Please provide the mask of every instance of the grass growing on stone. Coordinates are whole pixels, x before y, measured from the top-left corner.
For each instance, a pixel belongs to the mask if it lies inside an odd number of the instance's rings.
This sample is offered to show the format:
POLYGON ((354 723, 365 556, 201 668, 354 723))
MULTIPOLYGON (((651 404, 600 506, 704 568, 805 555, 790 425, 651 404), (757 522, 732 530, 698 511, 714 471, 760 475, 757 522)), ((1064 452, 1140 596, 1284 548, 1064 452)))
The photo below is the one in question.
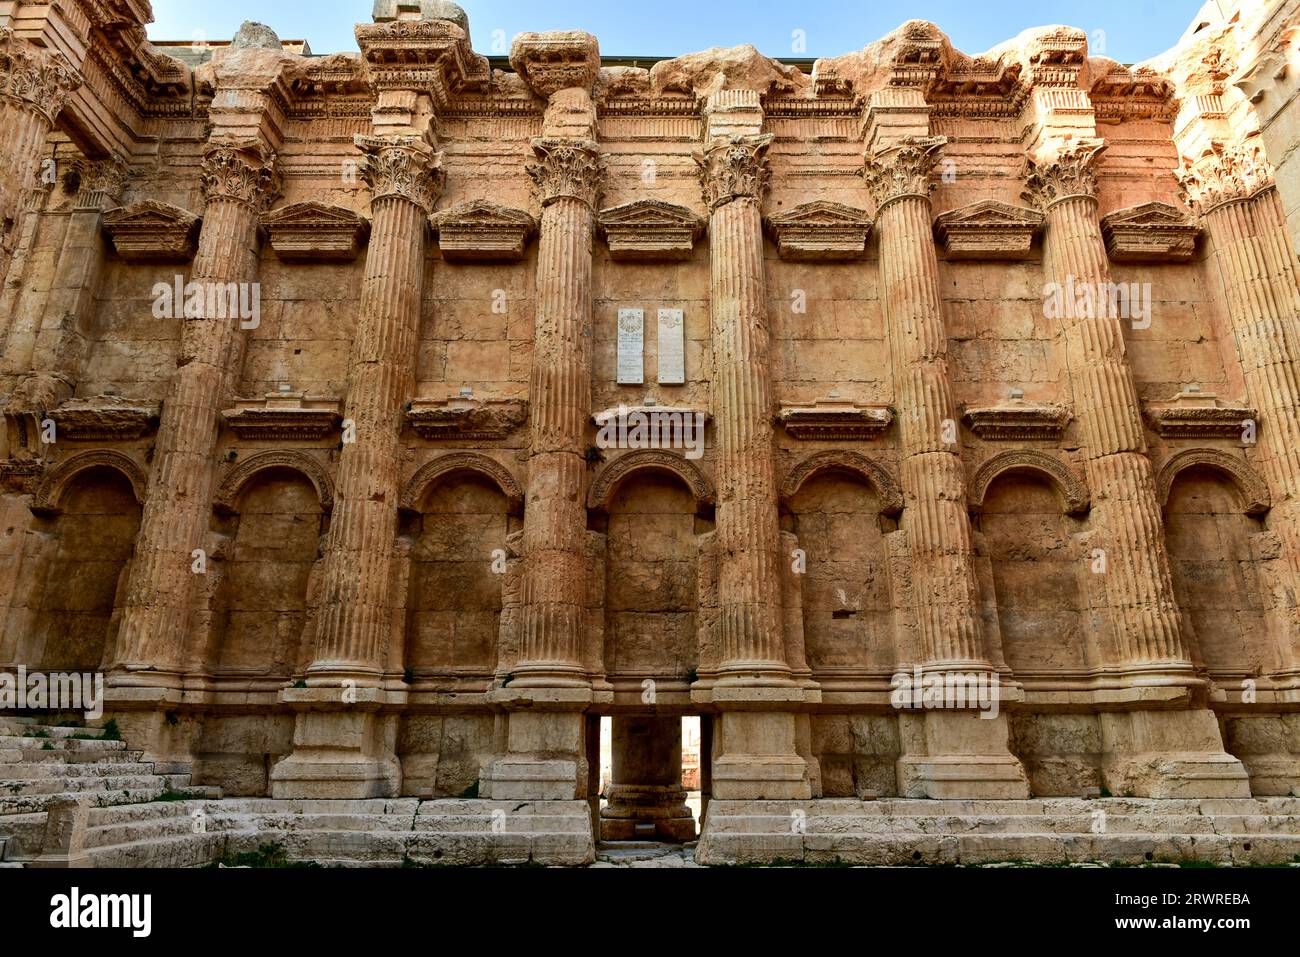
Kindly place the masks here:
POLYGON ((164 791, 157 797, 153 800, 160 802, 175 802, 201 799, 201 797, 193 792, 186 790, 174 790, 168 785, 164 791))
POLYGON ((101 733, 101 739, 107 741, 121 741, 121 733, 118 725, 115 719, 111 719, 102 726, 101 733))
POLYGON ((286 869, 314 869, 322 867, 319 863, 312 861, 289 861, 283 845, 277 842, 261 844, 256 851, 251 851, 224 855, 209 867, 286 869))

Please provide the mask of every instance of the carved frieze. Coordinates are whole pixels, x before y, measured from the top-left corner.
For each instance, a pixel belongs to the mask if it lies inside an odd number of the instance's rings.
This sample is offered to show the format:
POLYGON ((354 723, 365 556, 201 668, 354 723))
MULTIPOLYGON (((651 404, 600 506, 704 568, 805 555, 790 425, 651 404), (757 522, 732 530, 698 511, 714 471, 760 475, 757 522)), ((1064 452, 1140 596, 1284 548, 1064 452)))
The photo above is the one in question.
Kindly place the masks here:
POLYGON ((935 186, 930 180, 941 150, 947 143, 947 137, 906 137, 896 145, 870 153, 865 158, 862 173, 867 188, 878 210, 893 200, 909 195, 928 196, 935 186))
POLYGON ((62 54, 36 45, 15 35, 8 27, 0 29, 0 96, 22 104, 37 112, 52 124, 69 96, 81 86, 82 80, 72 65, 62 54))
POLYGON ((519 400, 457 398, 440 399, 415 399, 405 414, 413 430, 422 438, 448 440, 493 440, 506 438, 526 422, 528 413, 527 401, 519 400))
POLYGON ((981 439, 993 441, 1018 440, 1060 440, 1070 420, 1072 414, 1067 407, 1055 404, 1038 404, 1016 399, 1004 403, 985 407, 966 408, 962 421, 981 439))
POLYGON ((1116 262, 1135 263, 1186 262, 1193 257, 1199 228, 1174 206, 1160 202, 1150 202, 1116 211, 1102 218, 1101 226, 1109 257, 1116 262))
POLYGON ((99 396, 92 398, 67 400, 50 414, 56 426, 56 435, 59 440, 76 441, 121 441, 137 439, 155 430, 158 424, 160 409, 157 404, 134 403, 119 396, 99 396))
POLYGON ((370 228, 365 218, 348 209, 308 200, 282 207, 263 215, 261 221, 268 234, 270 244, 280 258, 286 261, 350 261, 356 259, 370 228))
POLYGON ((594 209, 598 201, 603 177, 603 160, 595 142, 542 137, 533 140, 532 145, 537 160, 527 164, 525 170, 533 181, 539 204, 544 208, 562 198, 576 199, 594 209))
POLYGON ((835 202, 813 201, 769 217, 766 223, 782 259, 796 261, 841 261, 861 258, 865 253, 867 237, 873 222, 866 211, 835 202))
POLYGON ((835 400, 817 400, 807 406, 783 406, 778 413, 777 420, 794 439, 822 441, 835 440, 871 440, 879 437, 887 431, 893 420, 893 413, 887 406, 867 405, 835 400))
POLYGON ((222 417, 228 427, 241 439, 262 440, 317 441, 325 437, 339 425, 341 402, 338 398, 323 396, 312 396, 302 392, 282 391, 265 395, 262 399, 236 400, 235 407, 222 411, 222 417))
POLYGON ((145 200, 126 207, 121 207, 104 212, 102 223, 118 254, 127 261, 184 262, 193 259, 201 217, 180 208, 152 200, 145 200))
POLYGON ((611 259, 638 261, 667 261, 688 259, 703 227, 700 218, 688 208, 654 199, 642 199, 606 209, 599 213, 598 220, 600 231, 608 243, 611 259))
POLYGON ((1144 407, 1144 414, 1149 426, 1163 438, 1240 438, 1250 423, 1256 422, 1257 412, 1253 409, 1220 401, 1216 394, 1189 389, 1180 392, 1166 402, 1148 402, 1144 407))
POLYGON ((1035 210, 991 200, 985 200, 943 213, 935 219, 934 232, 936 240, 944 249, 949 260, 1018 260, 1030 256, 1034 239, 1044 220, 1043 214, 1035 210))
POLYGON ((372 204, 386 197, 398 197, 412 202, 429 214, 441 193, 445 180, 441 151, 436 153, 423 138, 416 136, 386 136, 356 135, 353 141, 363 154, 360 170, 362 177, 371 190, 372 204))
POLYGON ((431 219, 443 258, 450 262, 508 262, 522 260, 527 243, 536 231, 536 222, 528 212, 477 199, 437 212, 431 219))

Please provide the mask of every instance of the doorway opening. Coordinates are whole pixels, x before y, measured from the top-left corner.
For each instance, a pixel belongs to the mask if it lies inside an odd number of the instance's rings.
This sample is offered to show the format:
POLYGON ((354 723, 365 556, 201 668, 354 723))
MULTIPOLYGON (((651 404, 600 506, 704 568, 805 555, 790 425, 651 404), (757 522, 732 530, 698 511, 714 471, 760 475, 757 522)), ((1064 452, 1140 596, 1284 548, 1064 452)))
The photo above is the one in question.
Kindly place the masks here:
POLYGON ((683 716, 633 715, 601 716, 600 727, 599 823, 601 841, 652 841, 682 843, 696 839, 707 803, 708 785, 707 741, 708 721, 697 715, 683 716))

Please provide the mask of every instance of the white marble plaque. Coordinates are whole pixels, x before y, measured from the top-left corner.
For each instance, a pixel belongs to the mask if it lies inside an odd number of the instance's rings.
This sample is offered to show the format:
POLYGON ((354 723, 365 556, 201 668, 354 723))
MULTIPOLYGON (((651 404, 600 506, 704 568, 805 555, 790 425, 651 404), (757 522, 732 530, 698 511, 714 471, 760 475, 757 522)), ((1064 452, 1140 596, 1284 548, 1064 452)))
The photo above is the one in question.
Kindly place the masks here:
POLYGON ((658 384, 685 384, 684 363, 684 314, 682 309, 658 309, 658 384))
POLYGON ((643 384, 644 380, 643 358, 644 352, 644 309, 620 309, 618 313, 617 366, 617 384, 643 384))

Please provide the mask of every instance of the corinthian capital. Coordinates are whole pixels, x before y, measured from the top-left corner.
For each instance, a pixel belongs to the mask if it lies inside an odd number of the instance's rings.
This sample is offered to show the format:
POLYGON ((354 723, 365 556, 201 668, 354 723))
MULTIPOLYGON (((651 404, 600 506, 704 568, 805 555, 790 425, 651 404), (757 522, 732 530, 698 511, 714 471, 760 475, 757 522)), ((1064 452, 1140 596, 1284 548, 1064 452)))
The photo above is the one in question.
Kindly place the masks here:
POLYGON ((257 212, 264 211, 280 193, 281 179, 278 171, 276 154, 259 143, 232 143, 211 144, 205 153, 200 174, 200 185, 204 199, 209 203, 219 198, 245 204, 257 212))
POLYGON ((1096 163, 1107 147, 1102 140, 1090 138, 1076 141, 1047 158, 1035 159, 1032 155, 1026 159, 1025 187, 1021 196, 1038 207, 1045 209, 1061 199, 1073 196, 1096 197, 1096 163))
POLYGON ((934 187, 930 180, 941 150, 947 143, 947 137, 906 137, 897 144, 871 153, 865 157, 862 173, 868 191, 879 209, 893 200, 909 195, 927 197, 934 187))
POLYGON ((526 171, 533 181, 540 204, 544 207, 564 197, 577 199, 594 209, 600 195, 603 166, 602 159, 595 142, 552 138, 537 138, 531 143, 537 160, 526 165, 526 171))
POLYGON ((700 175, 706 201, 711 210, 739 198, 749 198, 760 202, 768 187, 769 171, 766 160, 766 153, 773 139, 772 134, 754 135, 734 134, 729 137, 716 139, 708 146, 702 155, 698 154, 693 157, 700 167, 700 175))
POLYGON ((17 38, 6 28, 0 31, 0 97, 36 111, 52 124, 70 94, 80 86, 82 81, 76 71, 62 55, 17 38))
POLYGON ((101 160, 81 160, 74 165, 80 180, 77 196, 76 207, 83 209, 95 209, 118 204, 125 190, 129 175, 129 167, 120 159, 115 157, 101 160))
POLYGON ((1254 143, 1227 145, 1218 141, 1196 162, 1184 156, 1177 174, 1182 188, 1183 199, 1197 212, 1203 214, 1226 202, 1248 197, 1274 183, 1274 170, 1264 157, 1262 149, 1254 143))
POLYGON ((442 192, 445 182, 445 172, 442 165, 443 153, 434 151, 421 136, 383 136, 357 135, 353 142, 364 154, 360 172, 372 193, 372 202, 385 197, 399 197, 415 204, 429 214, 442 192))

